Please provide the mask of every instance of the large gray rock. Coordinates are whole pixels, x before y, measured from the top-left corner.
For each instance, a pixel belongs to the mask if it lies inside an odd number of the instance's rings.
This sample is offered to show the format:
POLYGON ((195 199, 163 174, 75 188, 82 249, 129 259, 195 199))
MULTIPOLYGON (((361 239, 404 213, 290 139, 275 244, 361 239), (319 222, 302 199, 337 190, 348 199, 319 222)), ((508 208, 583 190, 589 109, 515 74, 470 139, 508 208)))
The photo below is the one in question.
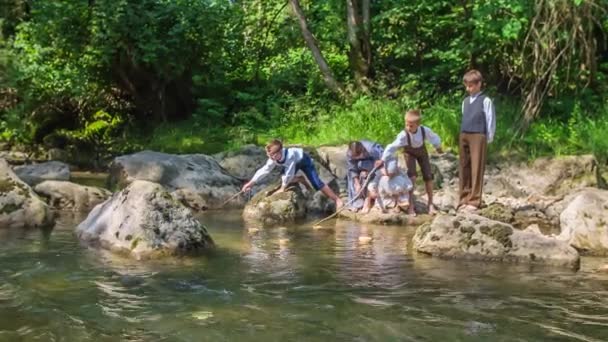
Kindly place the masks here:
POLYGON ((477 215, 457 216, 439 215, 432 223, 423 225, 418 228, 413 240, 414 248, 419 252, 441 257, 479 260, 552 265, 578 269, 580 265, 579 253, 565 242, 555 238, 542 235, 537 229, 516 230, 511 225, 488 219, 477 215))
POLYGON ((53 180, 68 181, 70 178, 70 174, 69 165, 58 161, 50 161, 36 164, 17 166, 13 168, 18 177, 31 186, 35 185, 46 180, 53 180))
POLYGON ((246 205, 243 212, 243 217, 245 220, 258 222, 267 225, 272 225, 286 223, 292 223, 306 216, 306 204, 307 200, 306 196, 299 186, 290 186, 284 193, 273 192, 279 184, 277 183, 266 188, 255 195, 246 205))
MULTIPOLYGON (((224 169, 230 174, 244 181, 249 180, 254 174, 256 170, 264 165, 268 158, 263 147, 252 145, 247 145, 235 151, 224 152, 213 155, 213 156, 224 169)), ((278 167, 274 174, 279 175, 278 167)))
POLYGON ((172 197, 160 184, 136 180, 123 190, 114 194, 111 198, 95 207, 89 214, 87 218, 76 227, 76 234, 81 241, 88 245, 99 247, 138 259, 151 258, 169 255, 178 255, 202 251, 212 247, 213 242, 206 229, 199 221, 194 218, 190 210, 172 197))
POLYGON ((563 196, 576 189, 597 185, 597 179, 594 170, 596 162, 593 156, 588 155, 569 156, 554 158, 540 158, 531 163, 519 163, 507 162, 488 168, 484 189, 484 194, 492 195, 496 197, 511 197, 518 198, 536 195, 552 195, 563 196))
POLYGON ((323 146, 316 149, 316 153, 317 153, 320 159, 319 161, 325 165, 330 171, 340 179, 345 179, 347 176, 347 161, 346 157, 348 145, 339 145, 337 146, 323 146))
POLYGON ((13 171, 4 159, 0 159, 0 227, 38 227, 52 224, 52 214, 44 201, 37 196, 27 184, 22 181, 13 171))
POLYGON ((86 186, 66 181, 53 181, 51 180, 42 182, 34 187, 34 191, 40 195, 46 198, 49 205, 56 209, 79 211, 88 211, 98 204, 106 200, 111 196, 111 192, 102 188, 86 186))
MULTIPOLYGON (((303 176, 299 181, 295 181, 288 187, 286 192, 281 193, 275 192, 280 186, 280 182, 276 182, 259 191, 247 204, 243 212, 243 218, 249 221, 264 223, 269 225, 293 222, 303 218, 308 214, 315 214, 317 215, 330 213, 335 211, 335 203, 319 191, 315 191, 308 183, 303 176)), ((336 181, 332 181, 328 185, 337 193, 336 181)))
POLYGON ((561 233, 558 237, 578 249, 586 254, 608 256, 608 190, 592 189, 585 189, 574 195, 572 199, 560 215, 560 223, 561 233))
MULTIPOLYGON (((223 202, 240 191, 242 182, 222 168, 214 158, 202 154, 186 155, 174 155, 150 151, 144 151, 133 154, 118 157, 113 160, 110 166, 109 184, 111 188, 117 187, 121 189, 135 180, 145 180, 160 184, 182 201, 185 205, 196 210, 219 207, 223 202)), ((229 202, 225 207, 242 207, 244 199, 240 197, 229 202)))

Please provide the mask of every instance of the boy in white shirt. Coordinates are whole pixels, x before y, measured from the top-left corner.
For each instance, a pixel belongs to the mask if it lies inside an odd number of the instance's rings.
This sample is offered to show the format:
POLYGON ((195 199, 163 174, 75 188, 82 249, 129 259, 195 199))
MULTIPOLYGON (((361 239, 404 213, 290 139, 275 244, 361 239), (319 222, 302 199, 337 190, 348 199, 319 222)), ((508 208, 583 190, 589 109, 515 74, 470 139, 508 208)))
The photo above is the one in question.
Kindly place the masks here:
MULTIPOLYGON (((443 153, 441 146, 441 138, 429 128, 421 125, 421 115, 419 110, 408 110, 404 117, 405 125, 405 129, 399 133, 395 140, 386 147, 382 159, 385 163, 400 148, 404 148, 408 176, 414 185, 417 177, 416 164, 417 162, 420 166, 428 199, 428 211, 430 215, 434 215, 436 210, 433 204, 433 176, 431 168, 430 159, 425 144, 425 140, 432 144, 438 153, 443 153)), ((408 213, 411 215, 416 215, 414 202, 413 187, 410 191, 408 213)))
POLYGON ((281 187, 277 192, 283 192, 294 178, 297 171, 302 170, 311 184, 316 190, 320 190, 335 202, 337 210, 344 205, 342 200, 336 195, 330 187, 322 182, 309 155, 300 148, 293 147, 289 148, 284 148, 280 140, 274 139, 266 145, 265 149, 268 157, 266 164, 256 171, 251 180, 242 187, 242 191, 247 191, 259 180, 271 172, 274 167, 278 165, 283 168, 281 179, 281 187))

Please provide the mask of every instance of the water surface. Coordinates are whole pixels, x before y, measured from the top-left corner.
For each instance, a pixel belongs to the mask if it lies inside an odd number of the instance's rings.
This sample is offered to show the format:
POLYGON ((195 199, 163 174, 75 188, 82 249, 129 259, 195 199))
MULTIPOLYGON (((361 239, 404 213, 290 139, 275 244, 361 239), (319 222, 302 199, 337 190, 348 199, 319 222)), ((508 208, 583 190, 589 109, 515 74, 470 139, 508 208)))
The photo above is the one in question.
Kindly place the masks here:
POLYGON ((413 228, 376 226, 347 222, 329 223, 329 229, 312 229, 309 225, 269 228, 243 225, 238 212, 216 212, 202 216, 218 246, 217 251, 207 256, 144 263, 123 259, 81 247, 75 239, 73 229, 82 218, 64 214, 53 230, 0 229, 0 341, 239 341, 244 340, 269 341, 608 341, 608 276, 592 272, 607 259, 584 258, 582 270, 576 273, 567 270, 433 259, 413 253, 408 243, 413 233, 413 228))

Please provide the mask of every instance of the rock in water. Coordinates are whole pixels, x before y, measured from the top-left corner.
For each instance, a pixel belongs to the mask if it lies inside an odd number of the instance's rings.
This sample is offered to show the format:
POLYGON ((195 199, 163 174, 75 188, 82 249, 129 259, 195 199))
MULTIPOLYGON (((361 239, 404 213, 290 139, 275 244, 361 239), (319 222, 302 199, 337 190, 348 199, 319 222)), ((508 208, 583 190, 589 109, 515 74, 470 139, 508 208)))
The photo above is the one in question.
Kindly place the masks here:
POLYGON ((441 257, 491 261, 498 261, 519 263, 542 264, 566 267, 577 270, 580 266, 580 258, 578 252, 565 242, 552 237, 543 236, 535 229, 529 229, 522 231, 514 229, 511 225, 485 218, 477 215, 470 214, 454 216, 442 215, 435 218, 433 222, 420 226, 417 230, 413 240, 414 248, 419 252, 441 257))
POLYGON ((84 221, 79 224, 76 229, 76 234, 81 241, 92 246, 96 246, 139 259, 170 255, 193 253, 213 247, 213 242, 206 229, 199 221, 194 218, 190 210, 172 197, 161 185, 146 181, 134 181, 126 188, 116 193, 105 202, 96 206, 84 221))
POLYGON ((98 204, 104 201, 112 195, 108 190, 100 188, 81 185, 66 181, 44 181, 33 188, 39 194, 48 199, 49 205, 56 209, 79 211, 88 211, 98 204))
POLYGON ((44 201, 37 196, 27 184, 18 178, 4 159, 0 159, 0 227, 38 227, 52 224, 52 214, 44 201))
MULTIPOLYGON (((306 197, 298 186, 292 186, 286 191, 281 193, 275 192, 267 196, 268 191, 261 191, 256 194, 246 206, 243 212, 243 218, 247 220, 254 221, 269 225, 273 225, 293 222, 306 216, 306 197)), ((266 189, 274 188, 277 186, 271 186, 266 189)))
POLYGON ((69 167, 67 164, 57 161, 50 161, 43 163, 19 166, 14 167, 14 170, 18 177, 31 186, 35 185, 46 180, 51 180, 68 181, 70 178, 70 172, 69 167))
MULTIPOLYGON (((222 203, 240 191, 242 182, 222 168, 214 158, 203 154, 183 155, 174 155, 150 151, 143 151, 134 154, 117 157, 111 162, 109 182, 110 187, 122 188, 135 180, 145 180, 160 184, 173 193, 175 197, 187 206, 196 210, 219 207, 222 203)), ((226 207, 242 207, 245 198, 239 197, 227 203, 226 207)))
POLYGON ((559 238, 569 243, 578 250, 582 251, 586 254, 603 256, 608 255, 608 190, 593 189, 591 188, 580 191, 570 202, 560 216, 560 222, 561 232, 559 238))

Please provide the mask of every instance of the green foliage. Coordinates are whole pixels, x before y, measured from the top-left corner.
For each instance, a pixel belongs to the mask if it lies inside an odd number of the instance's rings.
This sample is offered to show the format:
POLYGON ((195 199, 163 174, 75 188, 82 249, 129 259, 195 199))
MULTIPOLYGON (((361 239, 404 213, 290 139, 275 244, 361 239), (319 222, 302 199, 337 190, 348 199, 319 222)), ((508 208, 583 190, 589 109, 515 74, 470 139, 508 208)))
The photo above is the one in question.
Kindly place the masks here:
MULTIPOLYGON (((539 119, 521 132, 522 85, 537 78, 525 57, 540 2, 499 0, 460 1, 434 0, 411 1, 393 0, 371 1, 372 71, 371 92, 360 95, 352 77, 346 21, 346 3, 342 0, 315 1, 300 0, 310 28, 336 78, 347 88, 348 97, 338 100, 329 93, 286 0, 225 1, 221 0, 146 0, 40 1, 6 0, 0 6, 0 95, 11 93, 11 101, 0 100, 0 140, 14 144, 35 144, 93 151, 98 160, 133 149, 147 148, 169 152, 214 152, 279 137, 293 143, 324 144, 367 138, 388 144, 403 127, 403 112, 408 108, 421 108, 425 124, 437 132, 448 147, 456 148, 460 124, 461 80, 463 72, 472 66, 481 69, 498 110, 498 131, 490 150, 491 155, 517 153, 529 156, 592 152, 599 156, 607 152, 605 140, 599 139, 606 130, 608 75, 608 48, 602 43, 608 28, 608 19, 594 21, 579 15, 589 8, 606 14, 607 0, 574 1, 568 5, 577 11, 567 17, 580 20, 596 40, 596 63, 575 54, 566 61, 585 77, 571 77, 566 68, 557 67, 539 119)), ((560 25, 551 26, 559 42, 568 42, 571 35, 560 25)))

